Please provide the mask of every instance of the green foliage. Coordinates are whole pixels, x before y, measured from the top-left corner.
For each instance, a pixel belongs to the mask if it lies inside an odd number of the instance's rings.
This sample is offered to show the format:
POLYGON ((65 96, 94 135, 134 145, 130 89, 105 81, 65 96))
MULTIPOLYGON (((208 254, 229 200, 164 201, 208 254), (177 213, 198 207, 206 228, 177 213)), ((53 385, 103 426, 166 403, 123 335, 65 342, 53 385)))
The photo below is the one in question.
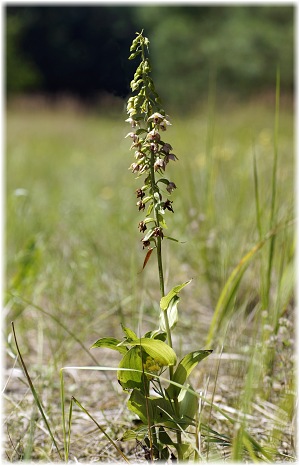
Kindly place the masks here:
MULTIPOLYGON (((173 377, 173 381, 179 384, 184 384, 187 379, 190 375, 192 371, 200 361, 201 361, 212 353, 212 350, 200 350, 198 351, 194 351, 186 355, 180 362, 177 367, 173 377)), ((178 396, 178 392, 179 390, 177 386, 171 385, 168 390, 168 395, 172 398, 178 396)))
POLYGON ((244 97, 250 93, 254 93, 273 87, 275 71, 279 64, 283 77, 283 89, 291 91, 293 83, 294 32, 293 28, 294 6, 224 6, 210 7, 184 6, 168 7, 164 6, 159 8, 147 7, 139 8, 135 14, 152 36, 153 62, 156 72, 158 87, 162 90, 162 94, 170 103, 188 107, 207 90, 209 81, 216 75, 218 91, 226 91, 244 97), (176 55, 171 51, 176 49, 176 55))
MULTIPOLYGON (((206 95, 211 79, 217 78, 218 90, 237 95, 243 99, 250 94, 272 89, 276 67, 280 65, 283 91, 292 92, 294 83, 294 25, 295 5, 270 5, 266 6, 232 5, 205 6, 199 5, 147 6, 81 6, 74 8, 66 6, 10 6, 6 7, 7 29, 8 85, 11 91, 26 91, 32 89, 41 92, 68 92, 90 97, 102 91, 124 96, 130 91, 128 85, 133 69, 132 61, 127 62, 125 58, 132 36, 143 25, 151 36, 152 52, 156 83, 162 94, 170 104, 181 109, 192 106, 206 95), (17 33, 13 32, 17 21, 17 33)), ((131 51, 131 60, 140 55, 140 51, 131 51)), ((135 90, 140 83, 134 82, 135 90)))
POLYGON ((6 22, 6 89, 8 94, 15 93, 21 93, 35 89, 41 85, 42 79, 41 74, 28 53, 29 58, 22 51, 21 45, 23 32, 26 27, 26 22, 22 21, 22 17, 8 16, 6 22))

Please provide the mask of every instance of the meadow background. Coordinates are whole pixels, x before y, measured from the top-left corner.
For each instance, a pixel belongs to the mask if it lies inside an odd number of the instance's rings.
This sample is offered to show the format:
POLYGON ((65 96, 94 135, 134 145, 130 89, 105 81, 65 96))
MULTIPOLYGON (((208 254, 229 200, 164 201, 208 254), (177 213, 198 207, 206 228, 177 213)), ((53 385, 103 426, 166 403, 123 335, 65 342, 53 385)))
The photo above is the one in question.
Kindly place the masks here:
MULTIPOLYGON (((10 462, 24 460, 58 462, 59 458, 20 366, 10 322, 14 321, 19 346, 59 446, 63 450, 59 370, 66 366, 118 366, 114 352, 89 348, 98 338, 106 336, 122 337, 121 322, 141 333, 157 328, 160 295, 154 260, 141 272, 144 256, 137 225, 141 218, 137 211, 135 190, 140 184, 128 169, 133 160, 128 144, 125 104, 135 64, 128 61, 129 47, 136 31, 143 29, 150 40, 150 54, 156 86, 171 121, 168 137, 179 160, 168 170, 178 189, 173 193, 174 213, 168 222, 169 234, 181 243, 163 241, 167 290, 193 277, 192 283, 182 291, 179 323, 174 334, 176 351, 183 354, 197 347, 214 349, 213 354, 198 366, 192 385, 237 420, 233 426, 219 413, 203 405, 199 411, 202 424, 202 460, 253 460, 256 456, 273 461, 295 461, 295 338, 294 257, 295 253, 294 216, 295 183, 293 82, 294 76, 294 6, 235 7, 131 6, 64 7, 6 6, 6 245, 5 343, 3 457, 10 462), (254 452, 241 446, 238 429, 241 423, 259 444, 254 452)), ((83 404, 132 461, 142 461, 144 453, 140 445, 121 442, 125 430, 133 427, 133 416, 126 408, 127 396, 117 384, 114 373, 73 370, 65 371, 65 393, 67 402, 73 394, 83 404)), ((73 415, 70 454, 71 461, 118 461, 116 450, 85 414, 75 408, 73 415)))

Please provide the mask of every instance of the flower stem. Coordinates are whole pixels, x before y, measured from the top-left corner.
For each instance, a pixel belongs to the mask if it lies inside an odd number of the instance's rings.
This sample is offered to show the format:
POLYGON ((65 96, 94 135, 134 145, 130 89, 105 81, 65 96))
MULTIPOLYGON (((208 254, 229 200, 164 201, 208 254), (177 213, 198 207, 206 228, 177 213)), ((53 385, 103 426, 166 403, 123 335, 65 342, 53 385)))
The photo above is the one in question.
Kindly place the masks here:
MULTIPOLYGON (((159 276, 159 280, 161 295, 161 297, 165 296, 164 279, 162 259, 162 250, 161 243, 162 239, 159 235, 157 238, 157 260, 159 276)), ((151 153, 151 161, 150 165, 151 169, 150 171, 151 175, 151 184, 153 200, 156 226, 159 227, 160 225, 158 214, 156 207, 157 201, 155 198, 155 192, 157 191, 156 186, 155 180, 154 163, 154 155, 155 154, 151 153)), ((167 336, 167 340, 170 347, 172 348, 172 340, 170 327, 167 312, 165 309, 163 312, 166 330, 167 336)), ((171 380, 173 376, 173 368, 172 366, 169 367, 170 375, 171 380)))

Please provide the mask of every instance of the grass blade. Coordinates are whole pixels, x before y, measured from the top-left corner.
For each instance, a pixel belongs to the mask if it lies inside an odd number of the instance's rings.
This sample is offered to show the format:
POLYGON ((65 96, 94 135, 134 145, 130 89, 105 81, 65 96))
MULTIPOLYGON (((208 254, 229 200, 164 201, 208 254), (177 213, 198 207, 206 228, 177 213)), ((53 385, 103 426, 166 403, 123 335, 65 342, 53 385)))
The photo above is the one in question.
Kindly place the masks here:
MULTIPOLYGON (((274 154, 272 176, 272 185, 271 206, 270 221, 269 228, 270 230, 274 227, 275 207, 276 203, 277 181, 278 150, 278 140, 279 118, 280 89, 280 71, 277 67, 276 82, 276 93, 275 112, 274 135, 274 154)), ((273 236, 270 243, 268 263, 267 280, 267 295, 266 293, 267 300, 267 304, 266 308, 268 308, 270 297, 271 277, 273 261, 275 244, 275 236, 273 236)))
POLYGON ((16 346, 17 351, 19 356, 22 368, 27 379, 32 393, 37 406, 39 410, 44 421, 51 438, 55 446, 61 460, 63 459, 59 450, 59 448, 51 430, 50 426, 47 419, 43 408, 36 391, 33 384, 22 356, 19 348, 16 336, 14 325, 13 321, 11 324, 12 326, 13 334, 16 346))
POLYGON ((292 224, 294 222, 284 222, 283 224, 279 224, 272 230, 260 241, 254 245, 248 253, 246 253, 234 269, 225 284, 222 291, 216 306, 214 314, 211 323, 206 342, 206 346, 210 347, 215 334, 217 331, 222 320, 225 316, 230 302, 235 291, 250 261, 256 253, 258 251, 264 246, 266 242, 277 234, 279 230, 292 224))
POLYGON ((257 229, 259 234, 259 238, 261 241, 262 237, 261 214, 260 201, 259 197, 258 180, 257 165, 255 149, 253 146, 253 165, 254 185, 255 197, 256 213, 257 229))

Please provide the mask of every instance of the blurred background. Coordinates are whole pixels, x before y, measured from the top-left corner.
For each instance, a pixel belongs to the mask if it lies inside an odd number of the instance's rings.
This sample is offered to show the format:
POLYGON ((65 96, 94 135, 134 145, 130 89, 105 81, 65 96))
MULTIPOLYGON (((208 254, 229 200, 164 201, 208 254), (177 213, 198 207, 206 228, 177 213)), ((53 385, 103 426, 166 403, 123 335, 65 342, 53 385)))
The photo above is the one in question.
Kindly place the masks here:
POLYGON ((206 94, 209 81, 214 78, 218 91, 234 97, 243 98, 267 92, 274 88, 276 67, 280 66, 282 92, 293 93, 294 63, 293 49, 294 31, 294 6, 160 6, 6 6, 7 51, 6 58, 7 84, 7 95, 11 97, 17 94, 42 94, 54 97, 60 94, 72 95, 90 103, 107 93, 122 97, 127 97, 135 64, 127 60, 129 47, 136 31, 144 29, 151 42, 151 57, 155 82, 166 103, 188 108, 206 94))

